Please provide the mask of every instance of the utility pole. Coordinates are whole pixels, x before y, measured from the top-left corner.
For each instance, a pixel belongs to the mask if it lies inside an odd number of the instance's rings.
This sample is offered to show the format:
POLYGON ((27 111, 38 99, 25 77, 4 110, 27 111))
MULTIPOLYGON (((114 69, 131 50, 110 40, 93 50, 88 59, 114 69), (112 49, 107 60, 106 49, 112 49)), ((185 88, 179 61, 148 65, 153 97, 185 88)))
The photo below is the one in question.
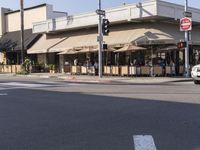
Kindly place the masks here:
MULTIPOLYGON (((189 78, 190 75, 189 70, 189 33, 188 35, 189 31, 185 31, 185 40, 186 44, 185 51, 185 77, 188 78, 189 78)), ((185 12, 188 12, 188 0, 185 0, 185 12)))
MULTIPOLYGON (((99 13, 99 20, 98 31, 99 35, 98 39, 99 43, 99 51, 98 56, 99 60, 99 64, 98 69, 99 67, 99 73, 98 71, 100 80, 102 77, 102 51, 103 47, 102 49, 103 42, 103 38, 102 27, 102 14, 99 13)), ((101 11, 101 0, 99 0, 99 11, 101 11)))
POLYGON ((24 61, 24 0, 20 0, 20 11, 21 25, 21 65, 24 61))

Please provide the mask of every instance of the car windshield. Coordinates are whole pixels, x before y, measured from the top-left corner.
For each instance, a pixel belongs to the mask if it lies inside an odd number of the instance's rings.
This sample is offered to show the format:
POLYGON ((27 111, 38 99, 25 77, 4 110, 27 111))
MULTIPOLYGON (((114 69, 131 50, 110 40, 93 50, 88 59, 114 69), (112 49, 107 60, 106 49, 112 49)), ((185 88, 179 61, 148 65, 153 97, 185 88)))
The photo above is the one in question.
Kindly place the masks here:
POLYGON ((200 66, 198 69, 197 67, 197 72, 200 72, 200 66))

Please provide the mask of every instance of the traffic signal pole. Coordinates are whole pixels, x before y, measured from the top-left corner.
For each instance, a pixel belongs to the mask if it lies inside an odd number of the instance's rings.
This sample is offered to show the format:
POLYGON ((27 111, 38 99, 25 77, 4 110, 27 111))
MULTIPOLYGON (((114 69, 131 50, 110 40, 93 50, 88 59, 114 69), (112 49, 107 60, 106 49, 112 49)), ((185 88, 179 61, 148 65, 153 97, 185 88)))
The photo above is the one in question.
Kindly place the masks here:
MULTIPOLYGON (((189 78, 190 75, 189 70, 189 34, 188 36, 189 31, 185 31, 185 40, 186 44, 185 53, 185 77, 188 78, 189 78)), ((188 12, 188 0, 185 0, 185 12, 188 12)))
MULTIPOLYGON (((98 55, 99 61, 98 65, 99 64, 98 69, 99 73, 98 71, 99 74, 99 77, 101 80, 102 76, 102 51, 103 47, 102 49, 103 42, 103 38, 102 27, 102 16, 103 15, 99 14, 99 23, 98 27, 99 37, 98 41, 99 39, 99 52, 98 55)), ((99 0, 99 10, 101 10, 101 0, 99 0)))

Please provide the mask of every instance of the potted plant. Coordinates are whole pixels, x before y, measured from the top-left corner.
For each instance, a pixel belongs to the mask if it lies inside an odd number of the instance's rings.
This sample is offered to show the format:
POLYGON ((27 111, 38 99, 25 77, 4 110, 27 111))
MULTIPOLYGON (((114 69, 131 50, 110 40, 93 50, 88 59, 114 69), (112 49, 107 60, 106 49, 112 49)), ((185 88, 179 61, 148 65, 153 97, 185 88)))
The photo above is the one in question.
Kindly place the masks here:
POLYGON ((50 64, 48 65, 49 69, 49 72, 52 73, 52 69, 53 67, 52 66, 54 65, 50 64))
POLYGON ((54 63, 52 66, 52 73, 56 73, 56 65, 54 63))
POLYGON ((49 64, 49 72, 52 73, 56 73, 56 65, 54 64, 49 64))

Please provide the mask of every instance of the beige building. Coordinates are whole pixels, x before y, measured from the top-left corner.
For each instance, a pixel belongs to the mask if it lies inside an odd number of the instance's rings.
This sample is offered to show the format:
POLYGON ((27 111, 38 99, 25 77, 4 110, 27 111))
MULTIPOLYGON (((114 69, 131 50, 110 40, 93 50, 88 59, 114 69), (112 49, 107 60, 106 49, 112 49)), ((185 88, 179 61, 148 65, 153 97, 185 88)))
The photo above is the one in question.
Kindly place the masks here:
MULTIPOLYGON (((184 6, 158 0, 149 0, 142 3, 137 3, 128 5, 124 5, 106 10, 106 17, 110 22, 110 35, 104 37, 104 41, 109 47, 103 51, 103 69, 105 75, 140 76, 158 75, 158 76, 175 74, 180 75, 184 75, 184 50, 177 48, 176 44, 181 40, 184 40, 184 32, 181 32, 179 28, 180 19, 183 18, 184 6), (172 67, 173 62, 177 67, 172 67)), ((53 12, 53 8, 46 4, 45 4, 25 9, 25 17, 34 12, 36 15, 29 20, 29 17, 25 22, 25 32, 29 40, 25 44, 28 54, 34 64, 40 64, 38 71, 48 71, 49 68, 57 68, 56 70, 60 72, 69 72, 73 74, 94 74, 94 66, 95 62, 98 62, 98 44, 97 40, 98 32, 98 16, 95 12, 82 14, 73 16, 66 16, 66 13, 53 12), (45 13, 41 16, 37 17, 39 13, 45 13), (65 15, 60 18, 59 15, 65 15), (29 35, 30 32, 34 34, 29 35)), ((200 62, 199 56, 200 48, 200 32, 199 28, 200 24, 200 9, 189 8, 189 10, 192 14, 193 27, 190 33, 190 64, 193 65, 196 63, 200 62)), ((8 32, 0 40, 7 38, 18 37, 12 35, 19 35, 19 24, 15 26, 12 26, 11 22, 15 19, 19 17, 19 11, 13 11, 4 13, 5 22, 11 25, 4 25, 4 32, 8 32)), ((11 51, 15 51, 20 50, 19 42, 17 44, 12 42, 8 45, 15 45, 10 48, 11 51)), ((6 54, 12 54, 10 57, 12 61, 19 62, 20 59, 19 52, 16 56, 9 52, 6 54)), ((20 41, 20 39, 18 39, 14 41, 20 41)))
MULTIPOLYGON (((16 10, 14 11, 10 9, 2 8, 0 10, 0 43, 1 47, 0 54, 0 63, 5 63, 3 64, 12 63, 14 64, 19 63, 20 59, 20 48, 21 50, 20 43, 20 19, 20 10, 16 10), (5 47, 9 42, 13 46, 11 47, 5 47), (5 55, 5 50, 7 54, 5 55)), ((53 6, 48 4, 43 4, 39 5, 27 8, 24 9, 24 20, 25 40, 25 49, 29 48, 31 44, 33 44, 37 39, 39 35, 40 34, 33 34, 32 31, 32 26, 34 22, 40 22, 45 21, 49 19, 54 19, 54 18, 67 16, 67 13, 55 11, 53 10, 53 6)))
MULTIPOLYGON (((149 75, 153 73, 156 75, 172 74, 171 62, 176 63, 176 73, 182 75, 184 72, 184 52, 182 49, 178 49, 176 45, 180 40, 184 40, 184 32, 180 32, 179 25, 180 19, 183 18, 184 6, 158 0, 149 0, 142 3, 138 3, 116 7, 106 10, 106 16, 111 22, 110 32, 109 36, 104 37, 104 41, 108 44, 109 49, 103 53, 104 74, 111 75, 149 75), (166 70, 163 73, 163 69, 161 66, 161 61, 165 61, 166 70)), ((41 33, 44 35, 28 50, 28 54, 33 55, 33 54, 45 59, 45 63, 52 63, 52 58, 54 58, 54 64, 59 65, 58 70, 61 72, 69 72, 77 74, 86 74, 90 73, 90 68, 88 68, 88 64, 94 64, 98 57, 97 48, 98 44, 97 39, 97 35, 98 15, 95 13, 84 13, 79 15, 73 16, 57 18, 53 20, 47 20, 44 22, 37 22, 33 24, 33 33, 41 33), (75 66, 74 60, 78 59, 78 66, 75 66), (66 69, 68 65, 71 69, 66 69)), ((190 59, 191 65, 194 64, 194 56, 200 45, 200 32, 199 28, 200 24, 200 9, 189 8, 189 10, 193 15, 193 29, 190 33, 190 59)))

